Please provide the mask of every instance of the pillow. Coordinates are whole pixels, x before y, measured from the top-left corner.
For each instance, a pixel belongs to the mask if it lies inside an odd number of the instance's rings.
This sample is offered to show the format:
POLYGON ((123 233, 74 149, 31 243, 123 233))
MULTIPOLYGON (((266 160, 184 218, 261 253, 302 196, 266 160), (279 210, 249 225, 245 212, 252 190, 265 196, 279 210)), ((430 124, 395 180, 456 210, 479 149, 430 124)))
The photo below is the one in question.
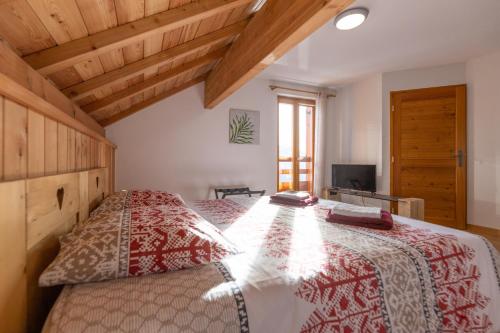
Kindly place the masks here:
POLYGON ((102 201, 101 204, 90 213, 89 218, 85 223, 88 223, 94 217, 100 215, 104 216, 108 213, 112 212, 121 211, 125 208, 125 201, 127 197, 127 191, 122 191, 111 194, 102 201))
POLYGON ((140 206, 150 206, 165 205, 182 206, 186 206, 186 204, 180 195, 176 193, 174 194, 166 192, 161 191, 141 190, 133 190, 128 192, 128 195, 125 204, 125 208, 130 208, 140 206))
POLYGON ((40 276, 39 286, 48 286, 92 282, 178 270, 219 261, 229 255, 237 253, 235 247, 225 239, 218 229, 188 207, 163 205, 164 206, 141 206, 109 213, 104 217, 93 217, 93 223, 84 225, 62 238, 60 251, 55 259, 40 276))
POLYGON ((112 194, 105 198, 101 204, 96 209, 90 213, 90 219, 83 223, 84 224, 90 223, 93 217, 105 217, 109 212, 120 211, 126 208, 141 206, 171 205, 174 206, 187 206, 180 195, 161 191, 141 190, 133 190, 131 191, 123 191, 112 194))

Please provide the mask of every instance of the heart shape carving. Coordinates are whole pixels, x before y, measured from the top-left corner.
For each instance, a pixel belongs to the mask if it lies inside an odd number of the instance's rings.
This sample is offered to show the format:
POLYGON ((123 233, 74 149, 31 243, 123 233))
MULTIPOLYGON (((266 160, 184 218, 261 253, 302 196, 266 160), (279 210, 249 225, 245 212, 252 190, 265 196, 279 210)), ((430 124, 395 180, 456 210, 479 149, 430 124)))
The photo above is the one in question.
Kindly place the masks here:
POLYGON ((62 207, 64 196, 64 188, 62 187, 58 189, 57 190, 57 194, 56 192, 59 208, 61 211, 62 207))

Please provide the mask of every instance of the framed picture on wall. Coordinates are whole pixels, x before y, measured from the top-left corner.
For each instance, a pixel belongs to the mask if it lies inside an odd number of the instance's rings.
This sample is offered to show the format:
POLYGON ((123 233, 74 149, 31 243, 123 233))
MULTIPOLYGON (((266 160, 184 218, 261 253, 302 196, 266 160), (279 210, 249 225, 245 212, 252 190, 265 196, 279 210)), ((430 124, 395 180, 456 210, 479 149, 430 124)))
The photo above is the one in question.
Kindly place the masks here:
POLYGON ((230 109, 229 114, 229 143, 238 144, 260 144, 260 112, 258 111, 234 109, 230 109))

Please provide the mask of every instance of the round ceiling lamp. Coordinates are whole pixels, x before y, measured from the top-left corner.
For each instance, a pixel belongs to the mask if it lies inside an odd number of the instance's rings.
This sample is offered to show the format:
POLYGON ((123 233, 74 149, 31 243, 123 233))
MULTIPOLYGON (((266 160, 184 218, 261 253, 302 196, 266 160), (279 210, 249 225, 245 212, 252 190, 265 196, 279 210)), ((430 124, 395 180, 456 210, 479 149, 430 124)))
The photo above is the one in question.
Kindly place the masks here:
POLYGON ((361 25, 366 19, 369 13, 369 9, 362 7, 352 8, 345 11, 338 15, 335 19, 335 25, 337 29, 342 30, 350 30, 355 28, 361 25))

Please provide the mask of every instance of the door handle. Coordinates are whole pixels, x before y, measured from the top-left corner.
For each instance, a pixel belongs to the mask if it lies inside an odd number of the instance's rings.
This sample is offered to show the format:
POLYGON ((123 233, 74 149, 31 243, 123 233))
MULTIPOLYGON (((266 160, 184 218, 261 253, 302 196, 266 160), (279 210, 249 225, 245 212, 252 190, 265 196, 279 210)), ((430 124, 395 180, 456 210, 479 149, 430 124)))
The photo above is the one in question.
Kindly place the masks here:
POLYGON ((457 160, 458 167, 462 167, 464 162, 464 154, 462 150, 460 148, 455 156, 457 160))

